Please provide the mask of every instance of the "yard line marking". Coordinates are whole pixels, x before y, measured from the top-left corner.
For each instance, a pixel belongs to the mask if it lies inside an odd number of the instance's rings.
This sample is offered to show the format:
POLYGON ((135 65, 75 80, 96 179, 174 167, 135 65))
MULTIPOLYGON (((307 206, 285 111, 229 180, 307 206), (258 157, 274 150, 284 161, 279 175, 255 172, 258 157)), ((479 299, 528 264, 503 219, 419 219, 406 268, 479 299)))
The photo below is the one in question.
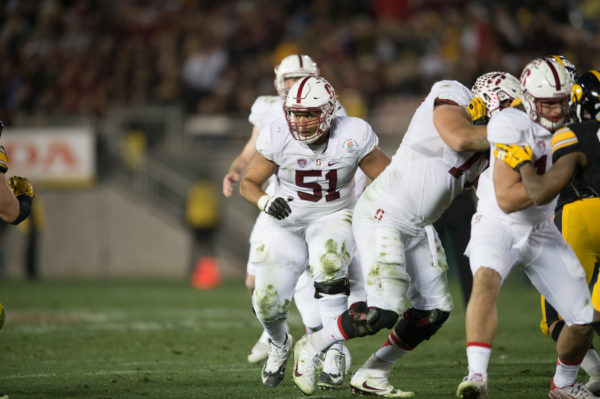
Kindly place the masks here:
MULTIPOLYGON (((8 375, 0 376, 0 380, 13 380, 33 378, 50 378, 61 377, 84 376, 116 375, 137 374, 157 374, 161 373, 170 374, 179 374, 184 372, 170 368, 168 369, 140 370, 108 370, 92 372, 78 373, 41 373, 25 375, 8 375)), ((187 369, 187 374, 200 373, 209 373, 217 370, 221 372, 236 373, 245 372, 256 373, 258 369, 252 366, 247 366, 235 367, 207 364, 199 366, 201 368, 187 369)), ((523 360, 519 360, 510 362, 500 362, 504 365, 521 365, 526 364, 530 365, 547 364, 553 363, 549 360, 548 361, 540 360, 531 361, 523 360)), ((441 365, 454 365, 454 362, 422 362, 410 364, 414 366, 441 365)), ((138 365, 153 364, 153 362, 132 362, 131 365, 138 365)), ((503 375, 504 373, 496 372, 497 375, 503 375)), ((515 372, 506 373, 507 375, 515 372)), ((168 362, 172 364, 177 362, 168 362)), ((318 399, 318 396, 313 397, 318 399)))

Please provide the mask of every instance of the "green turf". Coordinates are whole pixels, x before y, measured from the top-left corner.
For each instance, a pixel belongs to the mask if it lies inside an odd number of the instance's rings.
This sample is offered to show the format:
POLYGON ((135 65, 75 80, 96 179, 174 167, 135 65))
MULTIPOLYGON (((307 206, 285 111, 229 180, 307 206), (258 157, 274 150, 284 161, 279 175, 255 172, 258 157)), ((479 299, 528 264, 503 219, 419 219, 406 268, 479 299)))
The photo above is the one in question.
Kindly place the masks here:
MULTIPOLYGON (((11 399, 40 398, 113 398, 304 398, 294 385, 289 371, 281 385, 275 389, 263 388, 260 379, 260 365, 249 364, 245 359, 261 330, 250 310, 248 294, 242 282, 230 282, 215 290, 199 291, 182 282, 32 282, 10 281, 0 283, 0 299, 7 311, 7 321, 0 335, 0 392, 8 393, 11 399)), ((500 327, 490 362, 490 390, 493 398, 545 398, 555 363, 554 344, 539 332, 539 298, 532 288, 520 279, 513 279, 506 284, 500 297, 500 327)), ((431 341, 426 342, 396 365, 391 375, 391 383, 403 389, 416 391, 419 398, 451 398, 466 371, 463 302, 455 295, 457 308, 446 324, 431 341)), ((384 341, 386 336, 383 332, 375 336, 347 341, 353 360, 352 372, 384 341)), ((342 391, 315 391, 314 398, 359 397, 349 393, 347 380, 342 391)), ((294 310, 290 317, 291 334, 298 340, 303 332, 298 313, 294 310)))

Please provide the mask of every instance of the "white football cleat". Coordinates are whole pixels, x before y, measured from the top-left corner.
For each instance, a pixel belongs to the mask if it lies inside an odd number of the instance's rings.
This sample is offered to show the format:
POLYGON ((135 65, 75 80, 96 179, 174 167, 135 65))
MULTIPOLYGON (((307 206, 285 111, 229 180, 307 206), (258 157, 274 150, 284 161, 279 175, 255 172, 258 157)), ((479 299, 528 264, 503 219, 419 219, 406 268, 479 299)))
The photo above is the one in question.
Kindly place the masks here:
POLYGON ((576 382, 571 385, 559 388, 555 386, 553 380, 552 380, 549 392, 549 397, 553 399, 593 399, 597 398, 594 394, 589 391, 582 383, 576 382))
POLYGON ((318 386, 322 389, 338 389, 342 388, 346 371, 346 367, 345 354, 341 351, 335 348, 331 348, 326 351, 323 363, 323 368, 318 379, 318 386))
POLYGON ((307 395, 311 395, 315 390, 315 374, 321 362, 320 357, 320 353, 314 349, 308 339, 308 335, 304 335, 296 344, 294 347, 294 355, 295 365, 293 377, 293 381, 300 391, 307 395))
POLYGON ((456 394, 457 398, 464 399, 488 399, 488 395, 487 380, 480 374, 476 374, 471 377, 468 376, 464 377, 462 382, 458 386, 456 394))
POLYGON ((253 363, 258 363, 263 361, 268 358, 269 349, 269 345, 259 340, 256 342, 247 358, 248 362, 253 363))
POLYGON ((589 378, 584 384, 585 387, 596 396, 600 395, 600 378, 599 374, 594 376, 590 376, 589 378))
POLYGON ((350 388, 352 392, 364 395, 374 395, 389 398, 407 398, 416 396, 414 392, 398 390, 388 382, 388 377, 391 370, 391 364, 385 365, 385 367, 377 368, 377 364, 385 364, 373 355, 364 363, 364 365, 355 372, 350 381, 350 388))
POLYGON ((291 352, 293 341, 292 336, 288 333, 286 336, 286 340, 282 348, 276 346, 270 340, 269 345, 269 352, 268 357, 263 367, 261 374, 263 385, 270 387, 275 387, 280 384, 284 377, 286 368, 286 364, 291 352))

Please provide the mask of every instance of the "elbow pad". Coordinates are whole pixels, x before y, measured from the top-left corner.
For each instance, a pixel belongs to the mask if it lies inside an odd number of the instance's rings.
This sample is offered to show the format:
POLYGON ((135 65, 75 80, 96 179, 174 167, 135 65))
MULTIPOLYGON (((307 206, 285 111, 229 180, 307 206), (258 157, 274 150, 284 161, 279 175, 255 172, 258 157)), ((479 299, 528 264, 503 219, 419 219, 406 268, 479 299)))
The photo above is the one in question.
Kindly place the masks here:
POLYGON ((30 215, 32 206, 32 198, 25 194, 17 196, 20 206, 19 215, 11 224, 16 225, 24 220, 30 215))

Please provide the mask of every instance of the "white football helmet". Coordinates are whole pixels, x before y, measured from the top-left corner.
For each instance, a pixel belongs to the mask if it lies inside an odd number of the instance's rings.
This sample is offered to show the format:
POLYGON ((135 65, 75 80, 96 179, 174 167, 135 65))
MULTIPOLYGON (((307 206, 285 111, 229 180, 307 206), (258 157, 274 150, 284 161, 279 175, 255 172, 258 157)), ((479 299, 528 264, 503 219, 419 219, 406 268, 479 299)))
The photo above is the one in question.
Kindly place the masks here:
POLYGON ((288 91, 285 84, 285 79, 290 78, 300 78, 308 76, 319 76, 319 70, 316 63, 307 55, 293 54, 283 59, 279 65, 274 68, 275 76, 274 84, 279 96, 285 99, 288 91))
POLYGON ((551 57, 554 59, 561 65, 566 69, 571 79, 571 84, 574 84, 577 78, 577 75, 576 68, 573 63, 572 63, 565 57, 561 55, 552 55, 551 57))
POLYGON ((285 115, 289 126, 290 132, 293 138, 308 144, 315 142, 321 136, 328 133, 334 119, 337 106, 336 94, 333 88, 329 82, 323 78, 310 76, 301 79, 295 83, 289 91, 284 104, 285 115), (306 115, 312 113, 315 115, 306 115))
POLYGON ((513 101, 521 95, 521 88, 519 80, 511 74, 504 72, 490 72, 480 76, 476 81, 472 89, 474 96, 482 99, 486 105, 488 117, 491 117, 500 110, 509 107, 513 101))
POLYGON ((522 91, 523 106, 531 119, 552 132, 561 127, 569 120, 568 102, 571 88, 571 80, 566 69, 559 64, 554 58, 537 58, 527 64, 522 73, 520 79, 522 91), (542 103, 557 102, 561 103, 561 113, 556 115, 544 115, 542 111, 542 103))

